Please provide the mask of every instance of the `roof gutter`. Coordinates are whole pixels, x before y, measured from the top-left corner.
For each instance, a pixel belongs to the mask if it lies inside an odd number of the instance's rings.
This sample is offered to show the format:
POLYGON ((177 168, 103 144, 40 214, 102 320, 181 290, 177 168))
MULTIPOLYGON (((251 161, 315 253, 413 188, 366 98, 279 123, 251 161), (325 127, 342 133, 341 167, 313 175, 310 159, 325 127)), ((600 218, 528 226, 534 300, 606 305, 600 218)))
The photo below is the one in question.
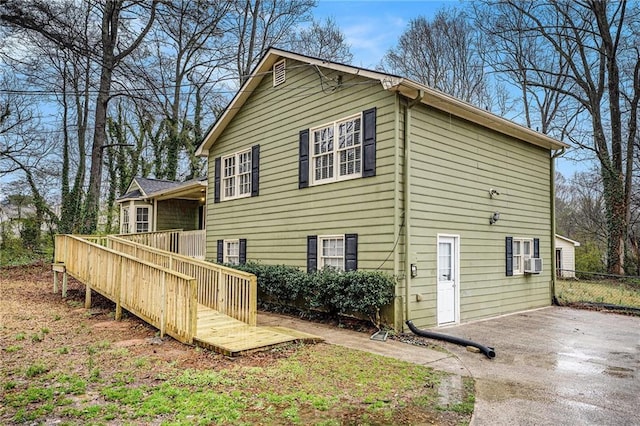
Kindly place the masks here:
POLYGON ((556 140, 544 134, 540 133, 482 109, 442 92, 407 79, 394 80, 395 85, 383 84, 385 89, 398 92, 409 98, 414 98, 418 94, 422 92, 429 96, 423 96, 421 101, 425 104, 468 121, 543 148, 554 150, 569 147, 564 143, 556 140))

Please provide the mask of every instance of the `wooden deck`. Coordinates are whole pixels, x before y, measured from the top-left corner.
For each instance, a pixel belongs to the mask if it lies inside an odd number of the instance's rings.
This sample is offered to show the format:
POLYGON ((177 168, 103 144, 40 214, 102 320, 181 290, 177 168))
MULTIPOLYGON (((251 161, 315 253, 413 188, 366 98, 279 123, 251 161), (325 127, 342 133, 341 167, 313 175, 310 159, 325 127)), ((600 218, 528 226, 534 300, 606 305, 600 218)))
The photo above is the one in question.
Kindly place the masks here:
POLYGON ((310 342, 321 342, 323 338, 283 327, 268 327, 252 326, 211 309, 203 305, 198 305, 197 330, 193 340, 198 346, 202 346, 228 356, 235 356, 266 349, 285 343, 297 341, 310 342))
POLYGON ((86 285, 85 307, 89 308, 91 304, 91 292, 95 291, 116 303, 116 321, 120 316, 123 308, 159 329, 161 336, 168 334, 184 343, 202 346, 229 356, 234 356, 270 348, 274 346, 293 341, 317 342, 324 340, 316 336, 282 327, 256 327, 256 305, 257 293, 256 276, 206 262, 194 260, 157 249, 151 249, 134 242, 133 249, 115 237, 105 237, 102 242, 85 237, 65 235, 57 235, 54 263, 54 292, 58 292, 58 274, 63 273, 62 296, 66 296, 67 273, 86 285))

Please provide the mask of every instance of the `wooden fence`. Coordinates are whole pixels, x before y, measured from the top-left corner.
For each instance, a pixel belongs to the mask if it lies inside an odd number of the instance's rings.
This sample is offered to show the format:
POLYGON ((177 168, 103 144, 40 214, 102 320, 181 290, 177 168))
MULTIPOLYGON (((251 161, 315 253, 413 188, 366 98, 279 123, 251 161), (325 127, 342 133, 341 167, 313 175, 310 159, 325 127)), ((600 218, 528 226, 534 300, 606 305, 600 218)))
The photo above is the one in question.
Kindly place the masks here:
POLYGON ((91 289, 95 290, 116 303, 116 318, 120 316, 121 309, 124 308, 159 329, 162 335, 168 334, 182 342, 191 344, 197 330, 197 314, 198 302, 196 281, 193 277, 154 263, 122 253, 98 244, 102 242, 109 243, 103 237, 90 240, 82 237, 67 235, 55 235, 55 254, 54 261, 58 264, 64 264, 66 272, 84 283, 87 288, 87 304, 90 304, 91 289))
POLYGON ((115 251, 127 254, 134 257, 195 278, 197 282, 197 296, 198 302, 221 313, 253 326, 257 324, 257 279, 255 275, 223 266, 155 248, 117 236, 109 236, 107 240, 107 246, 115 251))

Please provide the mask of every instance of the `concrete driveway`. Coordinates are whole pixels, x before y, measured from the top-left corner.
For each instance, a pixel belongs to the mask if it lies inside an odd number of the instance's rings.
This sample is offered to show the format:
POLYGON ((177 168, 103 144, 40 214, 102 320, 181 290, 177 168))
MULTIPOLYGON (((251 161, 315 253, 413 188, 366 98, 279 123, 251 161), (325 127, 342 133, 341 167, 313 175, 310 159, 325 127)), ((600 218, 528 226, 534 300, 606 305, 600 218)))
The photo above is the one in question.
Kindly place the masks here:
POLYGON ((476 403, 472 424, 479 425, 640 425, 640 318, 568 308, 549 307, 542 309, 469 324, 438 329, 437 331, 469 339, 496 349, 496 358, 490 360, 483 355, 468 352, 464 347, 443 343, 445 348, 457 356, 459 364, 445 358, 427 364, 435 368, 476 378, 476 403))

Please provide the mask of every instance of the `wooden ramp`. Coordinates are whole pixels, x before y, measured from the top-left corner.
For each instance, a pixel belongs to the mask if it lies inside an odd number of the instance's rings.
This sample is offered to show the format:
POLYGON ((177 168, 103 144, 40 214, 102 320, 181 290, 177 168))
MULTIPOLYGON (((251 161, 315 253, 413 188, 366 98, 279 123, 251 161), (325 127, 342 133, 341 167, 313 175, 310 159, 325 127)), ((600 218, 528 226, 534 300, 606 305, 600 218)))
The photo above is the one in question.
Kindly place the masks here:
POLYGON ((252 326, 223 314, 199 303, 197 318, 197 330, 193 340, 196 344, 229 356, 237 356, 251 352, 263 350, 288 342, 319 342, 324 340, 318 336, 282 327, 266 327, 252 326))

